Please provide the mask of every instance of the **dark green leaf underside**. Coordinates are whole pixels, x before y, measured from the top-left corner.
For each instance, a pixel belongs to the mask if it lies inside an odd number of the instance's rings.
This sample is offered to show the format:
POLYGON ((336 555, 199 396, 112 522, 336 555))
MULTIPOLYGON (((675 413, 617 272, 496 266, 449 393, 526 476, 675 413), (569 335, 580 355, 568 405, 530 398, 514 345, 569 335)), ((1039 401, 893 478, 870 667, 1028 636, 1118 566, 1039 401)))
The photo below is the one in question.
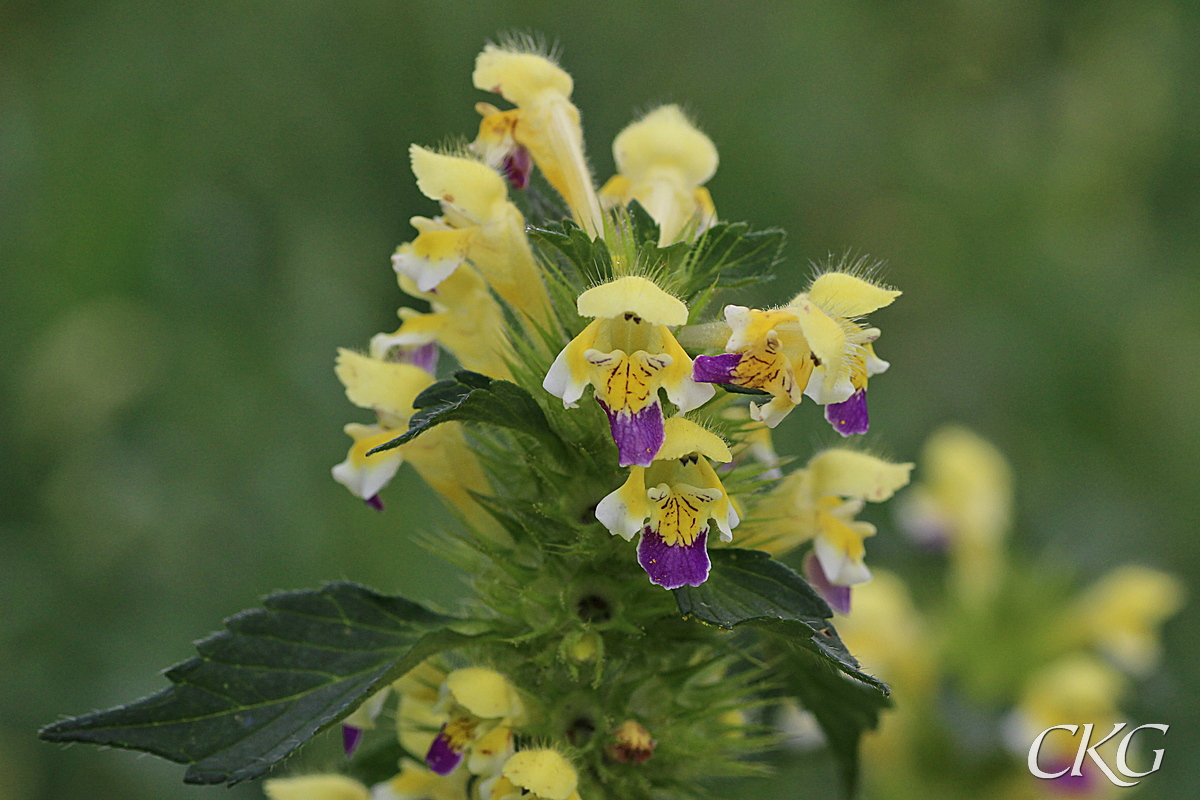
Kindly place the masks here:
POLYGON ((190 766, 183 780, 199 784, 234 783, 259 776, 318 732, 351 713, 369 694, 395 679, 432 654, 469 642, 471 637, 444 629, 455 619, 439 615, 402 598, 384 596, 352 583, 331 583, 318 590, 280 593, 265 598, 265 608, 243 612, 225 620, 226 629, 196 643, 200 655, 174 666, 164 674, 175 685, 133 703, 60 721, 44 728, 39 735, 49 741, 77 741, 145 751, 190 766))
POLYGON ((858 742, 863 731, 876 727, 880 710, 889 706, 887 686, 862 671, 828 620, 833 614, 827 603, 795 571, 760 551, 733 549, 711 550, 712 567, 708 580, 699 587, 684 587, 674 591, 681 614, 724 629, 745 628, 757 629, 785 651, 776 672, 781 683, 816 717, 840 766, 848 797, 857 784, 858 742))
POLYGON ((815 717, 838 764, 846 796, 854 797, 858 781, 859 743, 862 733, 877 728, 880 713, 890 705, 890 700, 873 686, 863 684, 829 668, 828 663, 808 649, 797 644, 795 637, 781 636, 786 657, 776 672, 776 676, 789 694, 793 695, 815 717))
POLYGON ((409 429, 404 434, 373 449, 370 453, 392 449, 411 441, 425 431, 439 424, 452 421, 482 423, 531 435, 549 449, 554 456, 561 457, 564 451, 561 440, 550 427, 541 408, 529 392, 513 383, 464 370, 455 373, 454 378, 437 382, 418 395, 414 402, 415 413, 410 420, 409 429))

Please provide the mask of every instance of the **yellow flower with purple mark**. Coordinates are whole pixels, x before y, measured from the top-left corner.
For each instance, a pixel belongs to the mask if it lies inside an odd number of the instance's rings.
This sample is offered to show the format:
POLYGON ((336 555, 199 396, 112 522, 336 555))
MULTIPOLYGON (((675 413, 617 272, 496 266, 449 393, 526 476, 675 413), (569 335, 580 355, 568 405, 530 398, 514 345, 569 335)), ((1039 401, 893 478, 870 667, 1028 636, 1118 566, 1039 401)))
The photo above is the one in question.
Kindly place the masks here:
POLYGON ((486 107, 478 150, 483 150, 488 161, 522 158, 518 146, 528 152, 547 180, 563 197, 576 220, 589 235, 596 237, 603 229, 601 210, 584 153, 579 111, 570 100, 574 85, 571 76, 546 55, 526 41, 500 46, 489 44, 477 58, 472 79, 476 88, 499 94, 517 107, 506 112, 486 107), (502 150, 511 141, 512 149, 502 150))
POLYGON ((725 307, 725 320, 730 332, 723 355, 700 356, 695 360, 694 377, 697 381, 729 384, 765 392, 773 398, 765 405, 751 404, 751 417, 775 428, 806 395, 826 408, 825 417, 842 436, 865 433, 869 427, 866 394, 868 377, 885 371, 889 365, 874 354, 873 343, 880 335, 879 329, 865 327, 858 321, 868 313, 891 304, 900 293, 845 272, 824 273, 785 307, 762 310, 733 305, 725 307))
POLYGON ((405 429, 413 410, 413 401, 419 393, 434 383, 434 377, 425 367, 430 365, 432 359, 428 346, 413 348, 389 346, 388 340, 377 337, 373 340, 370 356, 340 348, 335 368, 350 401, 356 405, 376 412, 378 423, 370 425, 350 423, 343 430, 355 440, 345 460, 331 469, 334 479, 376 509, 383 510, 378 494, 395 475, 404 460, 403 447, 367 456, 370 450, 389 441, 405 429))
POLYGON ((665 105, 651 111, 624 129, 614 140, 613 153, 618 172, 600 189, 600 200, 606 206, 625 205, 636 199, 660 226, 659 246, 663 247, 685 238, 693 238, 716 222, 716 213, 710 193, 703 186, 715 173, 718 163, 717 150, 709 138, 697 129, 677 105, 665 105))
POLYGON ((488 165, 469 157, 439 153, 414 145, 410 149, 410 159, 419 190, 427 197, 440 203, 443 216, 433 219, 415 217, 410 221, 420 234, 412 242, 401 246, 391 260, 397 272, 410 278, 420 292, 431 292, 468 260, 502 299, 514 308, 543 323, 547 319, 549 302, 525 232, 525 219, 509 199, 504 179, 488 165))
POLYGON ((379 333, 371 341, 369 356, 341 348, 335 369, 352 403, 376 411, 377 423, 368 425, 350 422, 343 430, 354 440, 346 459, 332 469, 334 479, 378 511, 384 508, 379 492, 393 479, 402 464, 408 462, 418 474, 476 529, 500 544, 511 544, 511 537, 477 501, 475 496, 491 494, 491 485, 475 453, 469 448, 460 423, 446 423, 401 446, 370 454, 371 450, 396 438, 407 429, 416 395, 433 384, 437 358, 437 345, 396 344, 407 337, 379 333))
POLYGON ((477 138, 470 144, 470 150, 484 160, 487 164, 505 177, 511 187, 518 190, 525 189, 528 185, 533 166, 532 157, 527 148, 516 141, 515 130, 520 118, 520 109, 502 111, 491 103, 479 102, 474 108, 482 117, 477 138))
POLYGON ((732 529, 738 525, 739 517, 709 459, 723 463, 732 460, 729 448, 721 438, 692 421, 682 417, 672 417, 665 422, 665 440, 649 467, 634 465, 625 484, 605 497, 597 506, 596 518, 613 534, 629 540, 641 533, 637 554, 652 583, 671 589, 686 585, 699 586, 707 579, 711 564, 707 550, 710 519, 717 524, 722 542, 732 541, 732 529))
POLYGON ((362 740, 365 731, 373 729, 378 718, 391 692, 392 687, 388 686, 372 695, 353 712, 343 720, 341 726, 344 752, 349 757, 355 753, 362 740))
POLYGON ((865 564, 865 540, 877 532, 872 524, 854 519, 867 501, 882 502, 908 483, 913 463, 894 464, 864 453, 836 447, 819 453, 802 468, 789 475, 755 507, 752 521, 741 542, 743 546, 777 554, 784 553, 809 540, 813 540, 813 550, 805 561, 805 574, 835 611, 846 615, 850 606, 850 587, 868 581, 872 575, 865 564))
POLYGON ((669 329, 687 322, 687 306, 645 277, 627 276, 589 289, 579 296, 577 304, 579 315, 595 319, 559 353, 543 381, 543 388, 563 401, 564 407, 576 407, 587 385, 594 387, 595 397, 608 416, 614 440, 619 448, 619 466, 650 466, 663 441, 663 416, 659 396, 660 387, 682 413, 698 407, 714 396, 715 388, 692 381, 692 362, 669 329))
POLYGON ((425 761, 430 770, 439 775, 449 775, 457 768, 466 754, 470 755, 468 770, 476 775, 494 771, 512 752, 512 725, 523 717, 524 706, 516 690, 502 674, 484 667, 470 667, 449 672, 442 684, 438 703, 434 711, 445 716, 445 720, 426 751, 425 761))
POLYGON ((463 265, 456 269, 433 290, 422 292, 408 276, 401 274, 398 278, 400 287, 406 294, 429 301, 432 311, 424 313, 411 308, 400 308, 398 314, 402 321, 400 328, 385 337, 393 344, 415 346, 435 342, 455 357, 462 367, 494 377, 507 378, 511 376, 506 359, 510 352, 503 312, 482 276, 470 265, 463 265))

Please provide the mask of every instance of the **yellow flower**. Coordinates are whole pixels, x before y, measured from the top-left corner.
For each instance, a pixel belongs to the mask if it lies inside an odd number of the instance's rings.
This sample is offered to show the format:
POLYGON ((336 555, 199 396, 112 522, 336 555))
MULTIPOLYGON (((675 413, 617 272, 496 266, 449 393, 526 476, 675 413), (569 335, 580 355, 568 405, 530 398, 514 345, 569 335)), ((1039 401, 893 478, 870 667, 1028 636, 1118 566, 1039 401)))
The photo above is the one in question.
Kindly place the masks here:
POLYGON ((1165 573, 1145 567, 1129 565, 1115 569, 1086 591, 1076 602, 1066 621, 1069 630, 1081 633, 1122 668, 1136 675, 1145 675, 1155 667, 1161 655, 1158 630, 1162 623, 1180 610, 1185 598, 1184 588, 1178 579, 1165 573))
POLYGON ((490 494, 493 488, 476 456, 467 445, 460 423, 448 423, 431 428, 416 439, 398 447, 369 455, 370 450, 395 438, 407 430, 414 398, 435 381, 431 374, 415 364, 384 360, 397 349, 394 336, 378 335, 372 339, 370 356, 343 349, 339 350, 335 371, 346 388, 348 398, 356 405, 376 411, 378 425, 348 424, 343 430, 355 440, 346 459, 332 469, 334 479, 376 509, 383 509, 378 494, 395 475, 402 463, 409 462, 420 476, 480 533, 503 545, 511 544, 511 537, 475 499, 473 494, 490 494))
POLYGON ((520 190, 527 187, 533 164, 528 150, 516 141, 515 130, 520 118, 520 109, 502 111, 492 104, 480 102, 474 108, 483 117, 477 137, 470 147, 471 151, 480 156, 491 167, 505 176, 512 188, 520 190))
POLYGON ((691 377, 691 360, 668 328, 686 323, 687 307, 644 277, 626 276, 592 288, 580 295, 577 302, 579 315, 595 319, 559 353, 542 384, 547 391, 563 400, 564 407, 575 408, 588 384, 594 387, 596 399, 608 415, 612 434, 619 451, 619 464, 649 466, 663 441, 663 417, 658 393, 661 386, 675 405, 684 412, 700 406, 715 394, 713 387, 694 382, 691 377))
POLYGON ((437 286, 436 290, 422 292, 412 280, 404 275, 399 275, 399 286, 406 294, 429 301, 431 313, 422 313, 410 308, 398 309, 402 324, 394 333, 386 335, 389 342, 396 345, 421 345, 436 342, 453 355, 463 368, 500 378, 511 378, 505 358, 510 353, 503 311, 490 292, 486 282, 470 265, 462 265, 437 286))
POLYGON ((597 519, 613 534, 629 540, 639 532, 638 559, 653 583, 671 589, 686 585, 698 586, 706 580, 710 567, 707 545, 710 518, 716 522, 723 542, 732 540, 732 530, 739 522, 738 515, 709 459, 727 463, 732 457, 728 448, 719 437, 686 418, 673 416, 665 422, 665 441, 649 468, 634 465, 625 484, 604 498, 596 508, 597 519))
POLYGON ((332 774, 322 774, 287 778, 265 780, 264 790, 269 800, 372 800, 370 793, 364 785, 353 779, 342 775, 332 774))
POLYGON ((439 776, 410 759, 402 759, 400 775, 375 786, 372 792, 372 800, 468 800, 467 786, 470 775, 466 772, 458 772, 449 776, 439 776))
POLYGON ((532 749, 515 753, 504 764, 501 774, 481 787, 481 797, 485 800, 581 800, 577 790, 578 776, 575 770, 565 758, 554 750, 546 749, 532 749))
POLYGON ((761 464, 763 471, 755 477, 759 480, 777 480, 783 477, 779 457, 774 446, 771 428, 762 423, 750 420, 748 408, 744 406, 732 406, 722 411, 722 417, 740 424, 736 442, 732 449, 733 459, 730 466, 739 466, 750 463, 761 464))
POLYGON ((468 770, 475 774, 492 773, 512 752, 512 726, 523 717, 524 709, 518 693, 502 674, 488 668, 472 667, 449 672, 441 686, 439 704, 433 711, 444 714, 446 719, 426 751, 425 760, 429 768, 439 775, 450 775, 469 752, 468 770))
POLYGON ((448 718, 439 705, 441 698, 441 688, 447 673, 432 660, 426 660, 392 684, 392 688, 400 696, 396 718, 398 740, 406 751, 413 754, 423 754, 428 751, 439 731, 448 718))
POLYGON ((524 218, 509 200, 504 180, 489 166, 469 158, 442 154, 414 145, 410 149, 411 164, 421 193, 441 204, 443 216, 434 220, 414 216, 412 223, 421 234, 411 243, 401 246, 392 259, 396 271, 412 280, 420 292, 428 292, 436 288, 465 261, 469 261, 509 305, 543 323, 548 317, 548 298, 526 236, 524 218))
MULTIPOLYGON (((1118 672, 1090 656, 1078 654, 1063 658, 1041 669, 1028 681, 1017 706, 1015 719, 1010 724, 1013 743, 1018 744, 1027 752, 1031 741, 1041 732, 1055 725, 1093 723, 1097 732, 1110 731, 1118 715, 1117 704, 1126 687, 1126 682, 1118 672)), ((1044 740, 1042 752, 1061 756, 1074 755, 1080 740, 1069 738, 1067 731, 1057 735, 1051 734, 1044 740)))
POLYGON ((751 405, 751 417, 775 428, 806 394, 826 408, 825 417, 842 436, 865 433, 869 426, 866 398, 867 377, 885 371, 889 365, 875 355, 872 343, 881 335, 877 328, 865 328, 855 320, 890 303, 901 293, 844 272, 828 272, 815 279, 807 291, 798 295, 787 306, 772 310, 761 310, 732 305, 725 307, 725 319, 730 331, 723 355, 697 357, 693 377, 698 381, 730 384, 768 392, 773 398, 766 406, 751 405))
POLYGON ((869 581, 871 574, 865 563, 865 539, 877 533, 874 525, 854 519, 866 501, 882 503, 908 482, 913 463, 893 464, 867 454, 836 447, 816 454, 805 467, 790 474, 755 507, 754 518, 740 545, 777 554, 789 551, 809 539, 814 540, 813 559, 805 566, 810 578, 837 612, 848 614, 850 597, 849 586, 869 581))
MULTIPOLYGON (((583 229, 594 238, 604 229, 600 206, 585 157, 579 111, 569 100, 574 86, 570 75, 548 58, 520 44, 501 47, 489 44, 477 58, 473 78, 476 88, 499 94, 518 107, 508 112, 508 118, 497 120, 485 117, 484 124, 500 131, 508 130, 514 143, 527 149, 548 181, 565 199, 573 215, 583 229)), ((492 139, 492 143, 505 140, 502 133, 492 139)))
POLYGON ((1003 541, 1010 524, 1013 491, 1011 473, 1006 459, 992 444, 961 426, 945 426, 929 437, 923 450, 922 460, 923 480, 905 495, 899 518, 914 537, 924 542, 949 546, 953 564, 953 581, 960 597, 971 604, 982 604, 997 591, 1005 568, 1003 541))
POLYGON ((626 205, 633 200, 637 200, 660 226, 659 246, 664 247, 683 238, 691 238, 709 228, 716 220, 716 212, 709 191, 702 186, 716 173, 718 154, 711 140, 696 128, 677 105, 664 105, 650 112, 624 129, 614 140, 613 152, 618 172, 600 191, 601 201, 607 205, 626 205))
POLYGON ((391 692, 391 687, 386 687, 371 696, 354 711, 342 721, 343 747, 347 756, 352 756, 361 742, 363 732, 374 728, 375 722, 391 692))
POLYGON ((335 370, 346 389, 348 398, 355 405, 375 411, 380 424, 368 425, 350 423, 343 430, 355 440, 345 461, 333 467, 332 473, 335 480, 347 487, 351 493, 367 502, 380 507, 377 497, 380 491, 395 475, 404 459, 403 447, 368 456, 371 449, 392 439, 407 428, 407 422, 413 412, 412 403, 416 396, 434 382, 433 376, 420 367, 407 363, 385 361, 378 352, 374 357, 340 348, 335 370))

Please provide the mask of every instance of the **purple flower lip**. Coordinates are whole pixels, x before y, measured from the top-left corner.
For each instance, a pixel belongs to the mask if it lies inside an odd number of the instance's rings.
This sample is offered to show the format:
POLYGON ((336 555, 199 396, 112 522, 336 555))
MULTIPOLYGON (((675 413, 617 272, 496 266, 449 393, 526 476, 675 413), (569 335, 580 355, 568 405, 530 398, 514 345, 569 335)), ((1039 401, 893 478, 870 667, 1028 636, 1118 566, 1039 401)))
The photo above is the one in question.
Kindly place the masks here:
POLYGON ((429 769, 436 774, 446 776, 452 773, 462 760, 463 756, 461 752, 454 750, 445 732, 446 725, 443 725, 442 729, 432 743, 425 757, 425 761, 429 769))
POLYGON ((432 375, 436 374, 440 351, 437 343, 433 342, 416 346, 406 352, 406 361, 432 375))
POLYGON ((728 384, 733 382, 733 373, 740 363, 742 356, 737 353, 727 353, 715 356, 697 356, 693 362, 693 381, 700 382, 728 384))
POLYGON ((869 417, 865 389, 859 389, 849 399, 841 403, 829 404, 825 406, 825 418, 842 437, 866 433, 869 428, 869 417))
POLYGON ((684 586, 700 586, 707 579, 711 564, 707 551, 707 529, 702 530, 691 545, 668 545, 659 534, 647 526, 643 531, 638 547, 638 561, 648 574, 651 582, 667 589, 675 589, 684 586))
POLYGON ((505 156, 500 169, 513 189, 520 190, 527 187, 533 166, 532 158, 528 150, 523 145, 516 145, 512 151, 505 156))
POLYGON ((379 512, 383 512, 385 509, 384 503, 379 494, 376 494, 371 497, 364 499, 364 503, 369 507, 379 512))
POLYGON ((342 725, 343 748, 346 756, 351 757, 357 749, 362 740, 364 732, 362 729, 352 725, 342 725))
POLYGON ((833 585, 828 579, 815 553, 810 551, 803 561, 803 571, 806 578, 815 590, 830 606, 835 612, 844 616, 850 614, 851 608, 851 586, 833 585))
POLYGON ((609 418, 611 432, 619 452, 619 466, 624 467, 634 465, 645 467, 650 466, 665 440, 664 425, 661 407, 657 400, 636 413, 631 413, 623 411, 613 412, 601 401, 596 399, 609 418))

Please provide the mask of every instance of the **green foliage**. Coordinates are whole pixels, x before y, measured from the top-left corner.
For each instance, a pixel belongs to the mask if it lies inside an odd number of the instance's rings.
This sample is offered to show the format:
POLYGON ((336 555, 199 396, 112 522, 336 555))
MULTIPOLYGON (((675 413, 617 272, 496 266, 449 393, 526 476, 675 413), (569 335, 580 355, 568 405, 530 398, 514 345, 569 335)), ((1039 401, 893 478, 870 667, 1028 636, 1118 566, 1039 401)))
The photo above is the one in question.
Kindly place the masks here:
POLYGON ((471 642, 475 637, 450 630, 448 626, 463 621, 432 612, 403 598, 384 596, 351 583, 331 583, 319 590, 277 593, 264 599, 265 608, 246 611, 225 620, 226 629, 196 643, 199 655, 173 667, 164 674, 174 685, 154 695, 126 705, 56 722, 40 730, 40 738, 60 742, 76 741, 146 751, 189 766, 184 782, 204 784, 235 783, 259 776, 320 731, 348 715, 369 695, 407 672, 430 655, 471 642))
POLYGON ((712 569, 707 581, 698 587, 683 587, 674 591, 681 614, 730 631, 740 625, 763 626, 775 633, 793 638, 802 646, 826 660, 831 667, 875 687, 886 697, 887 687, 861 670, 828 621, 834 615, 828 605, 799 574, 763 551, 732 549, 714 550, 711 555, 712 569))
POLYGON ((685 269, 686 279, 679 291, 683 297, 693 298, 710 287, 729 289, 772 280, 774 268, 781 263, 786 234, 782 229, 753 230, 746 222, 721 222, 704 232, 689 252, 685 269))
POLYGON ((590 286, 609 280, 613 277, 613 266, 610 252, 602 241, 593 241, 573 220, 567 219, 560 222, 545 222, 540 225, 527 228, 527 233, 533 241, 547 245, 557 257, 547 258, 549 262, 557 265, 561 274, 568 277, 576 293, 590 286))
POLYGON ((801 643, 803 631, 797 636, 795 631, 788 629, 796 624, 781 623, 773 633, 783 659, 772 676, 782 684, 784 692, 797 698, 805 709, 812 713, 821 727, 831 752, 837 760, 846 796, 851 798, 856 790, 859 774, 859 742, 863 732, 877 728, 880 713, 890 705, 888 698, 879 688, 878 684, 865 684, 829 668, 828 662, 801 643))
POLYGON ((400 436, 373 449, 371 453, 388 450, 411 441, 430 428, 449 421, 482 423, 530 435, 547 448, 550 455, 562 459, 565 453, 561 440, 549 426, 541 407, 526 390, 508 381, 493 379, 475 372, 462 370, 455 373, 453 379, 439 381, 419 394, 413 404, 417 412, 411 417, 409 430, 400 436))
POLYGON ((673 591, 682 615, 729 631, 742 626, 760 631, 768 640, 768 647, 782 654, 772 675, 816 717, 839 764, 847 793, 852 795, 857 781, 857 743, 863 731, 876 728, 879 712, 889 705, 887 686, 862 671, 828 620, 833 616, 828 604, 795 571, 760 551, 724 549, 711 552, 712 570, 707 581, 699 587, 684 587, 673 591))
POLYGON ((688 303, 692 322, 696 321, 716 292, 772 280, 774 268, 781 263, 786 234, 782 229, 752 230, 747 223, 719 222, 700 235, 694 243, 679 242, 664 248, 658 248, 659 226, 639 204, 634 201, 624 213, 617 213, 613 222, 612 241, 592 240, 573 221, 547 222, 527 229, 531 239, 550 247, 555 256, 551 261, 577 291, 611 279, 615 276, 612 252, 621 252, 632 272, 661 277, 663 284, 688 303))

